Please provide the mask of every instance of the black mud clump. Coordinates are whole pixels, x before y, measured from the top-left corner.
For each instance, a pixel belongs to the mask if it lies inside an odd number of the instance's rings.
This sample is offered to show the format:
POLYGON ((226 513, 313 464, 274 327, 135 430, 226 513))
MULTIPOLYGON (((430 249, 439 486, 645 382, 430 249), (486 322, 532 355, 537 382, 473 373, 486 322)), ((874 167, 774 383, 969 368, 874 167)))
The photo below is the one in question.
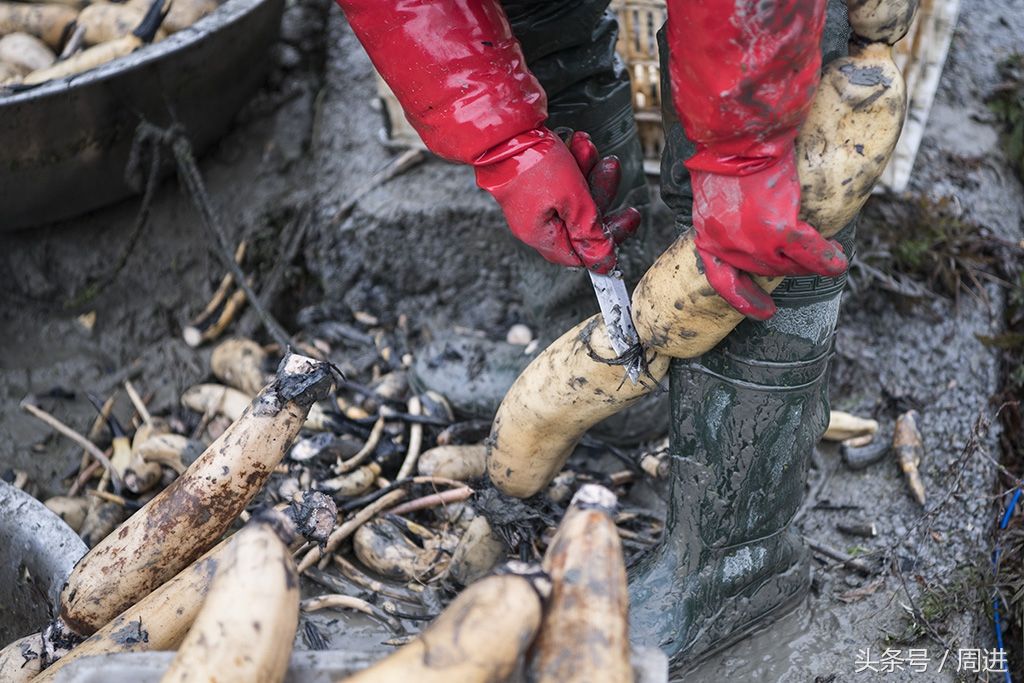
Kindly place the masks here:
POLYGON ((291 359, 290 353, 283 358, 278 368, 276 377, 272 385, 257 398, 253 414, 262 415, 276 415, 284 404, 292 402, 304 407, 309 406, 327 396, 333 384, 332 370, 330 364, 311 360, 303 372, 287 372, 286 368, 291 359))
POLYGON ((527 499, 521 499, 505 495, 486 481, 473 486, 476 492, 474 508, 487 519, 493 532, 501 538, 510 548, 517 549, 530 544, 548 527, 556 526, 564 511, 541 494, 527 499))
POLYGON ((278 371, 278 376, 274 384, 273 389, 280 399, 286 402, 293 401, 303 406, 307 406, 326 397, 330 390, 333 382, 332 370, 328 364, 321 362, 311 362, 305 372, 284 374, 284 369, 289 360, 290 356, 286 356, 282 361, 278 371))
POLYGON ((142 618, 130 622, 111 636, 114 641, 126 646, 131 646, 136 644, 149 642, 149 635, 147 630, 143 628, 142 618))
POLYGON ((294 502, 290 504, 289 512, 300 534, 313 543, 322 544, 326 543, 335 523, 337 516, 337 507, 333 499, 322 491, 304 491, 302 502, 294 502))
POLYGON ((43 668, 47 667, 81 643, 85 638, 72 630, 62 619, 56 619, 45 628, 42 637, 42 648, 43 668))

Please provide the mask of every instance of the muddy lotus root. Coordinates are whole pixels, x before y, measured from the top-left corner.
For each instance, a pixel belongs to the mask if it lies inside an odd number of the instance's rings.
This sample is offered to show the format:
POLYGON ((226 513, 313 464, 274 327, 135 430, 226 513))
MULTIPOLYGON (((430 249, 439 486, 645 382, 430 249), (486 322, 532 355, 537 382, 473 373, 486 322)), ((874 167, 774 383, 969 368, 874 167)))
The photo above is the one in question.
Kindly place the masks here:
POLYGON ((211 547, 258 492, 282 458, 301 427, 312 404, 323 397, 331 386, 331 375, 325 363, 292 354, 283 360, 276 377, 253 401, 250 407, 177 479, 125 522, 117 533, 104 539, 76 565, 61 595, 61 618, 76 634, 89 635, 113 617, 176 574, 211 547))
MULTIPOLYGON (((561 468, 582 435, 599 422, 631 405, 657 385, 667 372, 669 357, 684 358, 699 356, 716 346, 743 318, 713 291, 703 274, 691 233, 673 242, 644 276, 632 296, 634 322, 648 353, 649 378, 642 384, 632 385, 619 365, 607 363, 616 356, 608 343, 602 319, 597 315, 576 326, 549 346, 520 375, 501 404, 493 424, 488 462, 489 477, 502 492, 523 497, 537 494, 561 468)), ((802 193, 801 217, 827 237, 835 234, 853 219, 865 202, 891 156, 901 130, 906 108, 905 83, 887 44, 851 45, 851 54, 827 65, 807 119, 797 139, 796 154, 802 193)), ((769 293, 781 282, 781 278, 754 278, 769 293)))

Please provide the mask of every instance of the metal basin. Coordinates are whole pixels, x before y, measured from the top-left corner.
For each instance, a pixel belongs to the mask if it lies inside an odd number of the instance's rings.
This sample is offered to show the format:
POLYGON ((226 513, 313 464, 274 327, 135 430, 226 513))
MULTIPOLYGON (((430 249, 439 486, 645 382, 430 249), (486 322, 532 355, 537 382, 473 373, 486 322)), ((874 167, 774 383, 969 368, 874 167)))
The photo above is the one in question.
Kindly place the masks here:
POLYGON ((217 11, 165 40, 83 74, 50 82, 31 90, 0 98, 0 231, 23 228, 74 216, 124 198, 134 191, 122 179, 134 132, 141 116, 162 127, 176 121, 184 126, 198 154, 226 133, 234 116, 263 81, 269 62, 269 49, 278 36, 284 0, 228 0, 217 11))
MULTIPOLYGON (((137 652, 101 655, 79 659, 56 674, 54 683, 159 683, 176 654, 171 652, 137 652)), ((330 683, 341 680, 366 668, 382 656, 344 650, 324 651, 301 651, 293 653, 284 683, 330 683)), ((668 659, 658 648, 650 647, 633 652, 634 683, 668 683, 668 659)), ((505 683, 524 683, 525 677, 521 670, 505 683)))
POLYGON ((35 498, 0 480, 0 585, 0 648, 16 639, 39 630, 52 618, 51 612, 58 603, 61 589, 74 565, 86 553, 86 546, 73 530, 35 498))

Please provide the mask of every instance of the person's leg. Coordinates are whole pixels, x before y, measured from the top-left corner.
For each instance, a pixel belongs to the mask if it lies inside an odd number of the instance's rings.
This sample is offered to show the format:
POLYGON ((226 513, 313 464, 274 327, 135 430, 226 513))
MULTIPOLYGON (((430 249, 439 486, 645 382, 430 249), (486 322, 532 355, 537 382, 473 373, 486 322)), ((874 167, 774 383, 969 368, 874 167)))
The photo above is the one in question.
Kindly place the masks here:
MULTIPOLYGON (((731 642, 796 605, 809 586, 809 564, 803 543, 789 526, 803 499, 810 454, 828 422, 827 377, 840 298, 845 278, 788 277, 773 294, 779 311, 767 322, 743 321, 719 346, 698 359, 674 361, 670 372, 671 432, 670 441, 672 476, 665 539, 631 576, 631 634, 636 643, 658 644, 677 662, 694 660, 731 642)), ((692 203, 688 174, 682 162, 694 152, 665 96, 666 153, 662 166, 662 195, 681 229, 689 229, 692 203)), ((844 53, 849 34, 843 2, 832 1, 823 45, 826 61, 844 53)), ((837 237, 852 258, 853 225, 849 225, 837 237)), ((669 93, 667 77, 663 77, 663 93, 669 93)), ((663 69, 668 56, 662 42, 663 69)))
MULTIPOLYGON (((646 214, 638 233, 618 248, 619 267, 632 287, 646 271, 657 254, 653 254, 647 239, 649 199, 639 138, 633 113, 631 89, 627 71, 615 51, 617 20, 608 8, 609 0, 506 0, 502 3, 514 32, 522 46, 528 65, 548 94, 548 127, 581 130, 589 133, 602 156, 616 154, 623 170, 616 206, 635 206, 646 214)), ((415 383, 444 393, 458 411, 484 418, 492 417, 506 391, 530 359, 520 347, 450 335, 432 344, 418 357, 413 375, 415 383)), ((543 349, 548 343, 598 309, 588 274, 582 270, 574 271, 546 262, 524 244, 519 250, 519 288, 527 315, 543 349)), ((668 421, 663 415, 651 425, 634 411, 616 421, 614 431, 625 442, 655 436, 660 423, 662 434, 668 421)))
POLYGON ((618 29, 616 17, 608 8, 609 0, 576 0, 552 2, 548 0, 503 0, 503 6, 516 36, 523 48, 529 68, 541 83, 548 98, 548 127, 554 129, 562 127, 585 131, 591 136, 601 155, 617 155, 622 166, 622 181, 616 204, 646 207, 649 202, 640 144, 632 106, 632 96, 628 72, 615 51, 618 29))

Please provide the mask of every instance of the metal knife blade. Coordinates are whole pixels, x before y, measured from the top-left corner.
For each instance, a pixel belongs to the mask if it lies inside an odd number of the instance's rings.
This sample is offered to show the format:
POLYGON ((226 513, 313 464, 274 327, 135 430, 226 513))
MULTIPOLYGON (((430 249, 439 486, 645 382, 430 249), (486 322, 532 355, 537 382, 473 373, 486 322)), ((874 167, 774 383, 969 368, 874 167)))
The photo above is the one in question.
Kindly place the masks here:
MULTIPOLYGON (((640 341, 631 317, 631 305, 630 298, 620 271, 615 270, 605 275, 589 272, 612 347, 620 357, 635 347, 640 341)), ((634 384, 638 383, 641 369, 639 362, 625 365, 627 374, 634 384)))

